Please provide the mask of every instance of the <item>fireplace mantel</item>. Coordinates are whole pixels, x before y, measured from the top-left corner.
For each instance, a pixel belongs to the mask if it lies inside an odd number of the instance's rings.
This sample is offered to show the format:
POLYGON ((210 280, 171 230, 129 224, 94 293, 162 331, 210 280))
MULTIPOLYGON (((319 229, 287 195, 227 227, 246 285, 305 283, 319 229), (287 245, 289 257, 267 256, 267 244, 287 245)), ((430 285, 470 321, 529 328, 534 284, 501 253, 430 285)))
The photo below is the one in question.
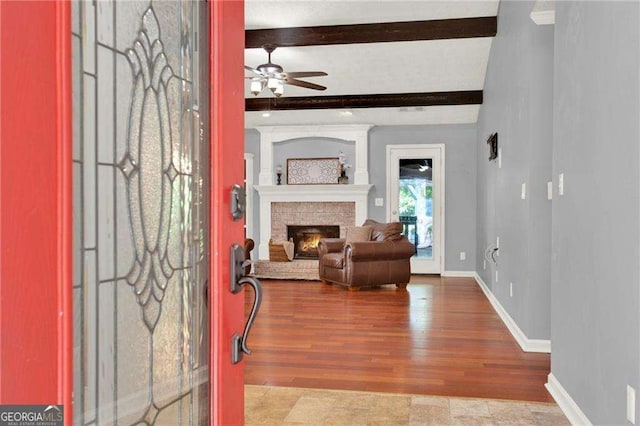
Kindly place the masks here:
POLYGON ((367 219, 368 194, 373 184, 350 184, 344 185, 336 184, 334 185, 262 185, 254 187, 260 195, 260 232, 259 259, 266 261, 269 257, 268 241, 271 235, 271 204, 275 202, 354 202, 356 223, 353 225, 362 223, 367 219))
POLYGON ((362 196, 366 198, 373 184, 327 184, 325 185, 267 185, 253 186, 259 192, 261 199, 265 197, 272 197, 274 201, 284 202, 291 201, 354 201, 353 197, 362 196))

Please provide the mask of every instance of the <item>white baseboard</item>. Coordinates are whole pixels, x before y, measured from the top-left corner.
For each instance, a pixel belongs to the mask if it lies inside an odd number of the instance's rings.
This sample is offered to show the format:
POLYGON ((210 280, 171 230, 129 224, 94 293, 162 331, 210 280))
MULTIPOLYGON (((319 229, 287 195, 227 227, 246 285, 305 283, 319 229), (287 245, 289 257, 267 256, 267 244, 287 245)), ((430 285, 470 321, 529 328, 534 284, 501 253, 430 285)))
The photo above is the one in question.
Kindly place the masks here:
POLYGON ((552 373, 548 375, 548 381, 545 386, 563 412, 572 425, 591 426, 592 424, 587 417, 552 373))
POLYGON ((441 273, 442 278, 443 277, 470 277, 475 278, 476 274, 475 271, 445 271, 441 273))
POLYGON ((544 339, 529 339, 518 326, 484 282, 476 271, 473 276, 493 307, 496 312, 503 321, 513 336, 521 347, 523 351, 528 352, 547 353, 551 353, 551 344, 550 340, 544 339))

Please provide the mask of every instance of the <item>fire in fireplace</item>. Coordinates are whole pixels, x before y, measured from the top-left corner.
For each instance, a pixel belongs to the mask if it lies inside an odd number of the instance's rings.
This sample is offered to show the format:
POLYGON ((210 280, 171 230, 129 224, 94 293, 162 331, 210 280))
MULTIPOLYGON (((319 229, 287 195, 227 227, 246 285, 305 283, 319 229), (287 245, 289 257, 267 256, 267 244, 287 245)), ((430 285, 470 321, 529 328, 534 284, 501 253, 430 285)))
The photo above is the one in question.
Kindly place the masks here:
POLYGON ((339 226, 328 225, 287 225, 287 239, 293 238, 294 246, 294 258, 303 259, 318 259, 317 246, 321 238, 339 238, 340 232, 339 226))

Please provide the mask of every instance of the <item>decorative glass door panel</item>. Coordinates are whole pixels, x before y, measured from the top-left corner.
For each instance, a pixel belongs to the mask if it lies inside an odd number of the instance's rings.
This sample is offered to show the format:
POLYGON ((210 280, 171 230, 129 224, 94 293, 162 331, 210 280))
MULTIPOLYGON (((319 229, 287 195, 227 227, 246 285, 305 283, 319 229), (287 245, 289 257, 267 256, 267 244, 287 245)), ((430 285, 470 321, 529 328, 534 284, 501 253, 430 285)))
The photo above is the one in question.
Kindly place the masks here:
POLYGON ((208 252, 209 130, 206 124, 209 116, 208 21, 206 2, 188 1, 73 2, 73 9, 74 225, 74 424, 136 424, 199 425, 208 423, 209 314, 206 299, 209 264, 208 252))

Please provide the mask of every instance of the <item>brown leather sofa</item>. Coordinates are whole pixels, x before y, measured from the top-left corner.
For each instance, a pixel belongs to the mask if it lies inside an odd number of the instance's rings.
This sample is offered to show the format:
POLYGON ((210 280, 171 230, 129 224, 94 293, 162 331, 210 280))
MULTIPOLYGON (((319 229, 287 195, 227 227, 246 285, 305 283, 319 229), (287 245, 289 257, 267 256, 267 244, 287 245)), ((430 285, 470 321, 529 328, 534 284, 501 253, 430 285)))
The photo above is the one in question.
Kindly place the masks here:
POLYGON ((368 219, 363 226, 373 227, 370 241, 355 241, 348 242, 344 239, 321 239, 318 245, 319 261, 319 275, 321 280, 327 284, 333 283, 345 286, 350 290, 358 290, 362 287, 369 287, 390 284, 394 284, 399 288, 406 288, 411 276, 410 258, 414 253, 414 245, 408 241, 406 237, 401 235, 402 227, 401 222, 387 223, 379 223, 368 219))

